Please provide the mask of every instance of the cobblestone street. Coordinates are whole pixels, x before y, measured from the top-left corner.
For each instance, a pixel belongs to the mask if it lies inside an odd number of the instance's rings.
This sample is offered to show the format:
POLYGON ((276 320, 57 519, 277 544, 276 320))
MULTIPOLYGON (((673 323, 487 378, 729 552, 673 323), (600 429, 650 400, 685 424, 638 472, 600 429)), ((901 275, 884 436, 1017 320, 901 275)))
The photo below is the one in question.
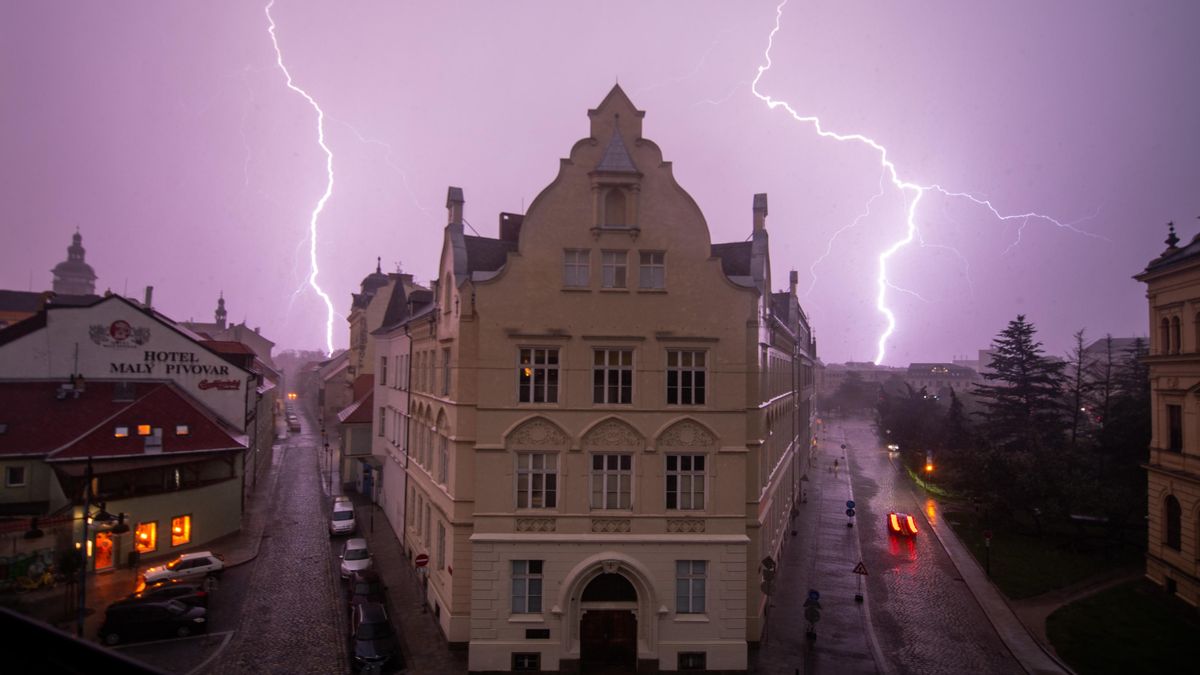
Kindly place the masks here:
POLYGON ((325 674, 347 672, 341 603, 330 567, 330 548, 325 511, 325 499, 319 483, 316 433, 307 419, 305 433, 291 438, 285 445, 272 501, 274 505, 249 582, 241 620, 231 643, 209 672, 218 674, 259 673, 302 673, 325 674))

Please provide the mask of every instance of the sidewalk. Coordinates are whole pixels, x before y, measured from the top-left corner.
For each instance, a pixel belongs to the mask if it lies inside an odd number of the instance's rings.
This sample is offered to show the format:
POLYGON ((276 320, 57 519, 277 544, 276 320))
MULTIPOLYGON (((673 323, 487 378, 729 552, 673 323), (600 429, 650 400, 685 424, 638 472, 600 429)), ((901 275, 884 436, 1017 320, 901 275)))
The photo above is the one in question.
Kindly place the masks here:
MULTIPOLYGON (((441 675, 465 674, 467 670, 467 651, 451 649, 436 619, 426 608, 421 581, 383 511, 373 504, 362 494, 351 491, 348 495, 356 509, 357 532, 354 536, 366 538, 373 560, 373 564, 387 588, 389 612, 401 641, 409 673, 437 673, 441 675)), ((340 493, 341 479, 334 461, 332 481, 334 494, 340 493)), ((322 483, 323 489, 328 489, 329 483, 322 483)), ((333 496, 327 494, 331 503, 333 496)))
POLYGON ((857 577, 850 572, 861 559, 857 529, 846 526, 845 502, 853 497, 840 440, 821 438, 813 459, 804 461, 802 485, 807 494, 807 500, 798 505, 799 514, 792 524, 794 535, 784 550, 762 640, 757 650, 751 656, 752 672, 768 674, 782 673, 875 674, 886 660, 875 654, 877 650, 871 629, 868 602, 858 603, 853 597, 860 591, 868 601, 866 583, 859 589, 857 577), (820 592, 821 616, 815 627, 817 638, 810 641, 805 634, 806 621, 804 603, 810 588, 820 592), (831 468, 836 457, 842 470, 835 474, 831 468))
MULTIPOLYGON (((269 498, 278 474, 278 467, 282 452, 274 451, 272 466, 266 477, 247 496, 243 513, 241 530, 201 545, 171 551, 169 555, 158 555, 143 559, 136 569, 123 566, 88 575, 83 638, 94 641, 103 621, 108 605, 127 596, 135 590, 140 571, 151 565, 166 562, 180 553, 202 550, 209 550, 222 554, 227 569, 251 562, 258 554, 264 527, 270 516, 272 505, 269 498)), ((70 633, 75 634, 78 619, 77 600, 78 586, 72 583, 60 583, 51 589, 32 592, 18 596, 18 611, 70 633)))
POLYGON ((935 499, 929 498, 934 506, 932 513, 926 513, 926 520, 971 592, 1002 640, 1014 657, 1029 674, 1033 675, 1073 673, 1070 669, 1036 641, 1027 628, 1020 620, 1006 599, 988 578, 982 567, 942 517, 942 504, 935 499))

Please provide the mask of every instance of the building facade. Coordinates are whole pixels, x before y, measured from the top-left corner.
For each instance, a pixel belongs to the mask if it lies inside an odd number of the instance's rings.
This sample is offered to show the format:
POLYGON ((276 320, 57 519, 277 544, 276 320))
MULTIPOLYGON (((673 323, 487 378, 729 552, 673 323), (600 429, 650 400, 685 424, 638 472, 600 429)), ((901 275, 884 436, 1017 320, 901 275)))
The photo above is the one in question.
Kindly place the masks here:
POLYGON ((604 665, 650 669, 746 670, 748 645, 761 637, 772 575, 798 495, 798 449, 810 445, 815 343, 794 289, 772 294, 766 195, 754 195, 746 241, 713 245, 703 214, 674 178, 657 145, 642 136, 642 116, 618 86, 589 114, 589 136, 575 144, 556 177, 522 215, 502 214, 497 239, 465 235, 463 191, 451 187, 439 274, 427 307, 412 310, 403 323, 409 354, 405 541, 411 553, 428 553, 427 601, 452 643, 468 643, 471 672, 535 670, 574 672, 604 665))
POLYGON ((1148 535, 1145 575, 1151 580, 1195 606, 1200 604, 1200 433, 1200 234, 1182 248, 1172 226, 1166 250, 1134 278, 1146 284, 1149 314, 1150 352, 1146 358, 1151 382, 1152 438, 1146 467, 1148 484, 1148 535))

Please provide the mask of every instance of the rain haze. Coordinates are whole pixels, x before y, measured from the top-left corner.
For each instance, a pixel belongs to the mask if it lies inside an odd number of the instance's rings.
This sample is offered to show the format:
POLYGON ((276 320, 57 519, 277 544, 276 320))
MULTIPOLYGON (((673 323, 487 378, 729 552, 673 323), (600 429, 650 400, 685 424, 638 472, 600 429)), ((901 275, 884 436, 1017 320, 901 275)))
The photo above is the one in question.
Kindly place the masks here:
MULTIPOLYGON (((333 156, 334 187, 316 226, 317 282, 334 301, 333 347, 347 346, 344 313, 359 282, 377 264, 427 280, 436 277, 448 185, 464 188, 467 220, 480 235, 496 236, 498 212, 521 212, 553 178, 573 143, 588 134, 587 114, 617 81, 645 116, 644 134, 661 146, 683 188, 700 204, 714 242, 741 241, 750 234, 752 194, 769 193, 774 287, 783 288, 793 268, 825 362, 874 360, 889 320, 877 307, 881 253, 906 238, 906 212, 917 191, 897 189, 868 144, 822 137, 770 98, 840 134, 863 134, 885 148, 900 180, 946 190, 926 190, 914 210, 912 241, 887 258, 884 303, 896 316, 882 356, 889 366, 976 354, 1019 312, 1027 315, 1052 354, 1065 354, 1075 330, 1132 337, 1146 333, 1145 287, 1129 278, 1165 249, 1166 221, 1174 220, 1185 242, 1200 230, 1200 41, 1200 4, 1192 2, 789 2, 777 13, 777 2, 322 2, 278 0, 271 9, 282 57, 295 82, 324 110, 325 141, 333 156), (1044 214, 1002 219, 977 201, 945 193, 969 193, 1004 215, 1044 214)), ((155 306, 176 320, 210 320, 220 292, 234 321, 246 320, 284 348, 325 349, 326 306, 309 285, 309 222, 327 181, 314 107, 288 86, 273 49, 265 2, 24 2, 0 6, 1 289, 45 290, 77 227, 98 276, 97 288, 140 298, 144 286, 155 286, 155 306)))

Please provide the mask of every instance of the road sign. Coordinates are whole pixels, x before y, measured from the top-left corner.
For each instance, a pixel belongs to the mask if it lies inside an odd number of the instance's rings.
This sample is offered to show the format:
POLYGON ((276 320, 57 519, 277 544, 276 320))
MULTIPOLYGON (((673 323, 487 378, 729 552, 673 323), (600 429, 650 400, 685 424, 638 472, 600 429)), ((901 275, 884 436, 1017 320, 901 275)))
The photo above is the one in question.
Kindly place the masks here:
POLYGON ((428 565, 429 561, 429 556, 423 553, 417 555, 414 560, 415 567, 422 568, 428 565))
POLYGON ((805 619, 809 622, 814 624, 820 621, 821 614, 820 610, 815 606, 810 606, 805 609, 805 619))
POLYGON ((847 500, 846 503, 846 508, 850 509, 854 509, 856 505, 855 501, 853 500, 847 500))
POLYGON ((848 517, 853 517, 857 514, 854 508, 847 508, 845 512, 848 517))
POLYGON ((776 563, 772 557, 768 556, 761 561, 761 565, 764 569, 769 570, 774 570, 776 567, 776 563))
POLYGON ((819 602, 820 594, 816 589, 810 589, 808 593, 807 600, 804 606, 808 606, 809 603, 815 603, 819 602))
POLYGON ((853 573, 856 574, 865 576, 869 574, 862 560, 853 568, 853 573))

